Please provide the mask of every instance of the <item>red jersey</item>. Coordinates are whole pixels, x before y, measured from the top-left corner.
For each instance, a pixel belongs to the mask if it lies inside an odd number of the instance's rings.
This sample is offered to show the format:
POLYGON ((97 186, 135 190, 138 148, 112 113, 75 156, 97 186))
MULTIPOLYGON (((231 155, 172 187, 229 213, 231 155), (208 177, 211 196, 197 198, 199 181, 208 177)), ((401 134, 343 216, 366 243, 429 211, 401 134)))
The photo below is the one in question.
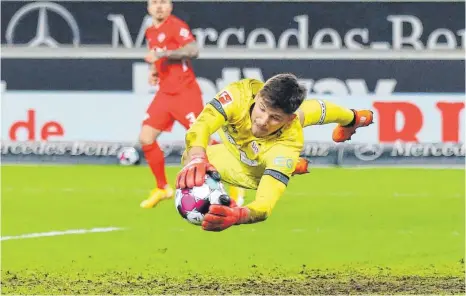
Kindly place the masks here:
MULTIPOLYGON (((171 15, 157 28, 152 25, 146 31, 145 36, 150 49, 155 51, 176 50, 195 40, 188 25, 177 17, 171 15)), ((188 89, 199 88, 190 60, 169 60, 166 58, 160 58, 154 63, 158 73, 159 83, 159 91, 165 93, 174 94, 188 89)))

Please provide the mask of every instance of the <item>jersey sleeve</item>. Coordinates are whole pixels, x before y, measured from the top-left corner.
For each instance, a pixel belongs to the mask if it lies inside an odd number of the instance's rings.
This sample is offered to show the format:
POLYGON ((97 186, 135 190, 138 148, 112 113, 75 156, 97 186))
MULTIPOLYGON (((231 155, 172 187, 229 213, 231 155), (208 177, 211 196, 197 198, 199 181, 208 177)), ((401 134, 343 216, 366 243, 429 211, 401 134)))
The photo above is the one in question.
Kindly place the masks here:
POLYGON ((208 144, 211 135, 217 131, 225 122, 225 120, 221 114, 217 112, 217 111, 212 105, 208 104, 204 108, 193 124, 191 126, 186 133, 185 138, 186 148, 188 151, 193 147, 201 147, 206 148, 208 144))
POLYGON ((301 151, 296 147, 279 144, 273 147, 268 151, 266 153, 264 157, 265 164, 265 168, 264 175, 269 175, 287 185, 289 178, 295 169, 301 151))
POLYGON ((236 114, 240 109, 240 94, 237 88, 234 84, 230 84, 217 94, 215 98, 210 103, 206 105, 201 113, 193 124, 186 133, 186 147, 188 150, 193 147, 201 147, 205 148, 207 147, 210 136, 214 133, 223 125, 227 122, 232 122, 237 118, 236 114))
POLYGON ((264 220, 271 215, 273 209, 278 201, 285 191, 289 181, 289 179, 296 166, 300 151, 292 146, 278 145, 272 148, 265 156, 266 167, 258 187, 254 201, 247 205, 250 211, 250 219, 249 223, 252 223, 264 220))
MULTIPOLYGON (((326 114, 326 106, 324 100, 304 100, 299 109, 304 116, 304 120, 300 119, 303 123, 303 127, 314 125, 319 125, 324 123, 326 114)), ((297 116, 302 116, 299 112, 297 116)))
POLYGON ((300 122, 303 122, 302 126, 305 127, 312 125, 319 125, 331 123, 337 123, 342 125, 346 125, 352 122, 354 118, 354 112, 350 109, 340 106, 329 101, 325 100, 308 99, 303 102, 300 107, 297 113, 300 118, 300 122))
POLYGON ((218 113, 222 115, 226 122, 235 123, 240 118, 240 114, 242 110, 242 104, 241 100, 242 98, 240 89, 237 83, 231 83, 219 92, 213 100, 209 103, 218 113))
POLYGON ((173 27, 173 34, 176 41, 180 47, 182 47, 191 42, 195 41, 195 39, 189 27, 186 23, 182 22, 178 22, 177 25, 173 27))
POLYGON ((253 223, 262 221, 268 218, 271 214, 274 207, 276 203, 283 194, 285 192, 286 186, 282 181, 280 181, 269 175, 264 175, 261 179, 258 188, 256 192, 255 200, 246 206, 250 212, 248 223, 253 223))

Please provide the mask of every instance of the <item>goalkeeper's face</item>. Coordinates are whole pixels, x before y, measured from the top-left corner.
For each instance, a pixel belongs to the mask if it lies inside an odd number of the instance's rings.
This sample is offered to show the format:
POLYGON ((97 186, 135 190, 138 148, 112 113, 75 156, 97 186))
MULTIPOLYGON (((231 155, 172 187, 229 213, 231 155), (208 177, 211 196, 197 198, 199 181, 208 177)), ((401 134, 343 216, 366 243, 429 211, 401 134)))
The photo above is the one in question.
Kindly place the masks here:
POLYGON ((280 129, 284 126, 292 121, 297 116, 294 114, 287 114, 282 110, 277 108, 273 108, 268 105, 266 101, 261 98, 259 94, 255 98, 255 104, 251 112, 252 129, 252 133, 255 137, 260 138, 265 137, 275 132, 280 129))

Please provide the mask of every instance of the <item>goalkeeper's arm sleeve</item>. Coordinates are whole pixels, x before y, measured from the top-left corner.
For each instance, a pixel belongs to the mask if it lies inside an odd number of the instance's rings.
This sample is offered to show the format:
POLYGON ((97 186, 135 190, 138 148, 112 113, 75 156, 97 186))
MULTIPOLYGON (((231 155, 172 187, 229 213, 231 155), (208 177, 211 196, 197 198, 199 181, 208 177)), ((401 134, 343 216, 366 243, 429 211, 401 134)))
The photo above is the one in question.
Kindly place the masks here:
POLYGON ((207 104, 201 113, 193 124, 187 132, 185 137, 186 141, 186 146, 187 152, 193 147, 201 147, 206 148, 208 144, 211 135, 217 131, 225 122, 224 116, 215 109, 211 104, 207 104))
POLYGON ((249 210, 249 217, 246 223, 254 223, 266 220, 271 214, 273 208, 278 200, 282 195, 286 188, 286 184, 289 178, 276 171, 272 171, 270 175, 265 174, 261 179, 256 194, 255 200, 251 203, 246 206, 249 210), (282 180, 278 180, 276 177, 278 176, 271 176, 276 174, 280 174, 280 178, 285 178, 282 180))
POLYGON ((326 100, 305 100, 301 105, 297 112, 303 127, 311 125, 318 125, 332 123, 337 123, 343 125, 347 125, 351 123, 354 119, 354 112, 350 109, 343 107, 333 103, 326 100))

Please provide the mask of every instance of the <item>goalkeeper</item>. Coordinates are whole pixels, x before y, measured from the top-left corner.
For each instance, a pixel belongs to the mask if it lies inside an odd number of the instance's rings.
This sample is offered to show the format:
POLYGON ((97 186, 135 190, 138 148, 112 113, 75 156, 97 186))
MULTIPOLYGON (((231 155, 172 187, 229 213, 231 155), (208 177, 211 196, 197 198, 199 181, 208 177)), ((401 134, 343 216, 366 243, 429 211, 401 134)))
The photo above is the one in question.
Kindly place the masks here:
POLYGON ((244 79, 230 84, 219 93, 204 109, 186 134, 186 149, 182 161, 185 165, 178 175, 176 182, 177 188, 191 188, 203 184, 206 171, 218 171, 224 182, 237 187, 257 190, 255 200, 243 207, 238 206, 233 202, 233 206, 211 205, 202 224, 203 229, 209 231, 220 231, 235 225, 260 222, 266 220, 270 215, 276 203, 285 190, 291 175, 295 172, 304 143, 303 128, 307 126, 334 123, 338 124, 332 135, 333 141, 340 142, 349 140, 357 128, 367 126, 373 122, 373 113, 368 110, 351 110, 323 100, 305 100, 306 89, 299 84, 296 76, 289 74, 279 74, 264 82, 253 79, 244 79), (210 136, 218 131, 223 144, 208 146, 210 136))

